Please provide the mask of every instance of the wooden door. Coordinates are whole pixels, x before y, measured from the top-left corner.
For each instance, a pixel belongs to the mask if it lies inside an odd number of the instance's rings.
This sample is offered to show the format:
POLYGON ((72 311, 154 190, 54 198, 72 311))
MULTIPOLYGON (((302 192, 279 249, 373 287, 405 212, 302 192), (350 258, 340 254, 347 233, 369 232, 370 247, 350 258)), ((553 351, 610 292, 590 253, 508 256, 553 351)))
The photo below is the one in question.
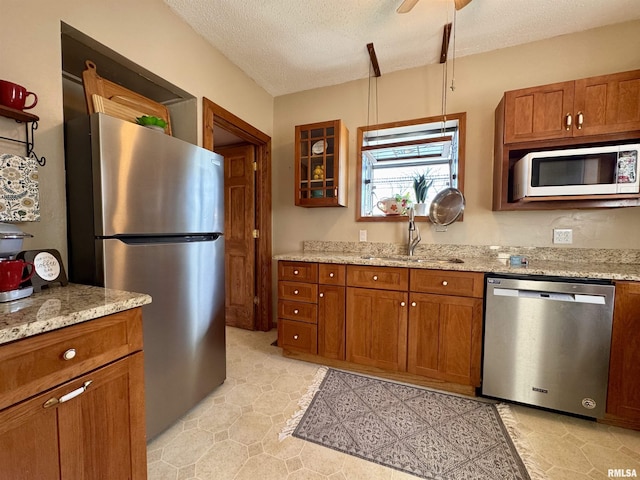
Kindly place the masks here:
POLYGON ((346 360, 354 363, 377 367, 390 371, 406 371, 407 319, 407 310, 406 305, 408 294, 404 292, 347 287, 346 339, 346 360))
POLYGON ((410 299, 408 338, 408 372, 432 378, 465 385, 480 386, 480 373, 482 330, 482 299, 412 293, 410 299))
POLYGON ((215 151, 225 157, 225 312, 227 325, 251 330, 255 329, 255 302, 255 240, 253 236, 255 225, 255 173, 254 169, 255 149, 253 145, 220 148, 215 151))
POLYGON ((620 420, 619 424, 640 429, 640 327, 640 282, 616 282, 614 313, 611 348, 607 405, 607 416, 612 415, 620 420))
POLYGON ((640 70, 633 71, 578 80, 575 83, 575 109, 576 118, 574 135, 579 136, 608 134, 640 130, 640 70), (578 116, 582 114, 582 121, 578 116))
POLYGON ((346 305, 345 298, 346 296, 345 287, 341 286, 327 285, 319 285, 318 302, 318 354, 324 357, 341 360, 345 360, 345 313, 346 305))
POLYGON ((504 143, 511 143, 536 140, 554 139, 573 136, 571 125, 567 125, 568 119, 567 115, 571 115, 571 120, 573 124, 574 82, 570 81, 512 91, 505 93, 505 134, 504 143))

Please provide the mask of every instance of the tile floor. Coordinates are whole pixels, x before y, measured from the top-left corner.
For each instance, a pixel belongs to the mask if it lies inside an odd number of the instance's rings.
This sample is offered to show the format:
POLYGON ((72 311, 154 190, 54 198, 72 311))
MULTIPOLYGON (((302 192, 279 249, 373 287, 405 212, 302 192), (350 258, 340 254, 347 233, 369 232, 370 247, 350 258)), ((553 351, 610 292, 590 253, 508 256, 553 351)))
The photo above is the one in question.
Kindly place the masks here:
MULTIPOLYGON (((280 442, 277 437, 287 420, 298 408, 298 401, 314 378, 319 366, 281 357, 281 349, 270 345, 276 339, 276 332, 251 332, 227 327, 227 381, 178 422, 148 445, 148 480, 360 480, 409 480, 415 477, 291 437, 280 442)), ((605 426, 597 423, 519 406, 512 406, 512 412, 537 464, 550 480, 608 479, 608 469, 634 469, 640 477, 640 432, 605 426)))

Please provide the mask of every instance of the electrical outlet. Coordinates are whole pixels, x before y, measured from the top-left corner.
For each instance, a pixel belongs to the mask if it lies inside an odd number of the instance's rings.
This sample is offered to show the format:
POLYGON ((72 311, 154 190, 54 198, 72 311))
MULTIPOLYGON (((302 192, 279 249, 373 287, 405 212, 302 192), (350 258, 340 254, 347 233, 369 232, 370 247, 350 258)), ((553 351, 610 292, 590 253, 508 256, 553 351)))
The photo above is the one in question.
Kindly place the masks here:
POLYGON ((553 244, 572 244, 572 229, 553 229, 553 244))
POLYGON ((367 230, 359 230, 359 241, 362 242, 366 242, 367 240, 367 230))

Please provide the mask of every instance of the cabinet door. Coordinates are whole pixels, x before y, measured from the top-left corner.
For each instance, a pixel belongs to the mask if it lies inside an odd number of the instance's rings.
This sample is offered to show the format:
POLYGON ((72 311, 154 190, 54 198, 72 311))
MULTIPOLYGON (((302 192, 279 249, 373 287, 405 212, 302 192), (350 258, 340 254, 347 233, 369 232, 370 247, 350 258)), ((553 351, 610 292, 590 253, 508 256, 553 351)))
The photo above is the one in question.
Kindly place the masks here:
POLYGON ((627 132, 640 129, 640 70, 633 71, 578 80, 575 83, 575 104, 574 109, 576 117, 574 124, 574 136, 583 136, 627 132))
POLYGON ((480 374, 482 327, 482 303, 480 299, 411 293, 410 298, 408 337, 408 372, 433 378, 465 385, 480 386, 480 374))
POLYGON ((625 421, 635 424, 635 428, 640 428, 640 293, 640 282, 616 282, 614 313, 610 363, 607 405, 607 413, 625 421))
POLYGON ((340 120, 296 126, 295 131, 295 205, 307 207, 338 206, 346 206, 347 199, 346 190, 346 164, 348 156, 348 131, 340 120))
POLYGON ((346 295, 345 291, 345 287, 329 285, 319 285, 318 313, 318 354, 323 357, 344 360, 345 356, 345 312, 346 306, 345 299, 346 295))
POLYGON ((372 366, 391 371, 406 371, 407 317, 406 303, 408 294, 404 292, 347 287, 346 356, 346 360, 354 363, 372 366))
POLYGON ((513 91, 505 92, 505 134, 504 143, 511 143, 535 140, 554 139, 572 136, 572 129, 568 119, 570 117, 573 123, 574 87, 575 82, 571 81, 513 91))

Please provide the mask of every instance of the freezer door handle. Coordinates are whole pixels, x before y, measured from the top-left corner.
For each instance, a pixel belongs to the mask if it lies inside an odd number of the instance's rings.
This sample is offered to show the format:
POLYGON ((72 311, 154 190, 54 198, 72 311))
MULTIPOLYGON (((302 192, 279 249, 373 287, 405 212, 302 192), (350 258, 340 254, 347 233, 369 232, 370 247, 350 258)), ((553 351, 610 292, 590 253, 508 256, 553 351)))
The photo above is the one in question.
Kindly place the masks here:
POLYGON ((159 244, 168 243, 172 244, 179 243, 190 243, 199 242, 214 241, 221 237, 223 233, 205 233, 203 234, 181 234, 159 235, 115 235, 111 237, 98 237, 101 239, 112 238, 129 245, 146 244, 159 244))
POLYGON ((604 305, 606 302, 604 295, 573 294, 539 291, 514 289, 494 288, 492 293, 496 296, 501 296, 519 298, 530 298, 543 300, 560 301, 578 303, 583 303, 604 305))

